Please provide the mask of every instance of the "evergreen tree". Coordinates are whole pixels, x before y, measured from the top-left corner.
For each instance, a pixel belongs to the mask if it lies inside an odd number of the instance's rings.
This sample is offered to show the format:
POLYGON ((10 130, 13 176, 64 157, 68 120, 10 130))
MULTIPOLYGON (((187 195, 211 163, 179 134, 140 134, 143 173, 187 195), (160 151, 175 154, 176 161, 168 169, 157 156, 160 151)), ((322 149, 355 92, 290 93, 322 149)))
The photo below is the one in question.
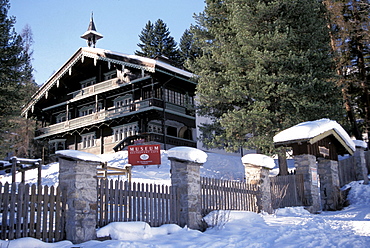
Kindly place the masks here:
POLYGON ((325 0, 324 3, 328 10, 329 16, 330 31, 332 48, 336 53, 336 61, 337 73, 339 77, 338 84, 342 89, 342 93, 346 108, 348 120, 351 124, 351 128, 350 133, 354 135, 356 139, 363 140, 362 133, 369 137, 370 119, 369 84, 368 76, 369 72, 370 44, 369 22, 370 14, 370 4, 368 0, 358 0, 354 1, 344 0, 325 0), (360 119, 365 120, 361 123, 357 124, 360 119))
POLYGON ((186 29, 180 39, 179 48, 180 62, 183 66, 186 60, 190 60, 192 61, 201 54, 201 49, 196 45, 196 41, 194 40, 194 36, 192 32, 188 29, 186 29))
POLYGON ((8 17, 8 11, 10 7, 8 0, 0 0, 0 157, 4 157, 6 153, 13 149, 13 146, 11 137, 18 134, 13 132, 17 122, 13 120, 19 116, 22 102, 24 103, 25 94, 29 94, 31 92, 26 92, 26 86, 32 77, 32 70, 30 56, 24 48, 24 43, 21 36, 14 31, 15 17, 8 17))
POLYGON ((203 124, 201 128, 202 134, 201 138, 205 145, 212 148, 225 148, 230 151, 235 151, 241 147, 268 153, 274 151, 272 138, 276 133, 300 122, 324 118, 340 119, 342 113, 340 93, 334 82, 333 58, 331 52, 323 5, 314 0, 277 0, 263 1, 247 0, 243 1, 235 0, 218 1, 214 0, 207 0, 205 11, 196 17, 197 27, 193 29, 194 36, 202 45, 202 55, 191 64, 191 70, 199 76, 197 95, 199 99, 198 113, 209 117, 213 122, 209 124, 203 124))
POLYGON ((180 63, 179 54, 177 50, 177 44, 172 36, 170 36, 170 32, 165 23, 159 18, 154 25, 149 21, 144 28, 139 36, 139 38, 142 43, 139 43, 138 45, 142 51, 136 51, 135 54, 141 56, 152 58, 163 56, 167 57, 171 62, 172 60, 174 65, 179 65, 180 63))

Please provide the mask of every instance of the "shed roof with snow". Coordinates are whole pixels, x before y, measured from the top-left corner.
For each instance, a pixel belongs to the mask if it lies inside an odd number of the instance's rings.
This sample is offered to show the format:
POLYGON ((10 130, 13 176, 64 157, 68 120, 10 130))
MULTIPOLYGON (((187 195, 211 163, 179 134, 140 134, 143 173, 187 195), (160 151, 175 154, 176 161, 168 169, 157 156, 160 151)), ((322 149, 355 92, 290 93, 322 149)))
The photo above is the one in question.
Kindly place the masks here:
POLYGON ((355 150, 355 145, 345 130, 335 121, 327 119, 320 119, 320 120, 304 122, 296 125, 281 132, 274 136, 274 143, 276 147, 283 146, 288 146, 293 148, 293 155, 309 154, 314 155, 317 157, 327 157, 332 160, 338 160, 338 155, 349 154, 353 154, 355 150))

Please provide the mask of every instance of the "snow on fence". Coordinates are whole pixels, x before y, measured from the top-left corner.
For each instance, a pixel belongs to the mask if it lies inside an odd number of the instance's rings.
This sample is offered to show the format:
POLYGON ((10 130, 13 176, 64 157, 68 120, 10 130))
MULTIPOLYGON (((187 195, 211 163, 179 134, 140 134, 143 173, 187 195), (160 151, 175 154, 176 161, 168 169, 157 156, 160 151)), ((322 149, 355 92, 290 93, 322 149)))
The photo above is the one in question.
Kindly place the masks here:
POLYGON ((100 228, 112 222, 125 221, 143 221, 154 227, 164 224, 178 223, 179 216, 177 190, 171 186, 143 183, 131 183, 126 181, 108 180, 102 179, 98 181, 98 206, 97 223, 100 228))
POLYGON ((218 179, 201 177, 201 201, 202 199, 201 207, 202 211, 201 213, 203 217, 212 211, 217 210, 240 210, 258 212, 257 200, 260 195, 259 189, 259 185, 249 184, 242 182, 223 180, 218 179))
POLYGON ((47 242, 53 242, 65 239, 64 225, 64 217, 65 201, 62 197, 59 187, 38 186, 20 183, 21 184, 11 183, 13 184, 5 183, 4 185, 0 182, 0 221, 1 219, 0 236, 0 240, 11 240, 24 237, 32 237, 47 242))
POLYGON ((297 175, 291 175, 271 177, 270 176, 272 205, 273 209, 296 206, 302 206, 303 204, 304 186, 303 177, 302 173, 297 175))

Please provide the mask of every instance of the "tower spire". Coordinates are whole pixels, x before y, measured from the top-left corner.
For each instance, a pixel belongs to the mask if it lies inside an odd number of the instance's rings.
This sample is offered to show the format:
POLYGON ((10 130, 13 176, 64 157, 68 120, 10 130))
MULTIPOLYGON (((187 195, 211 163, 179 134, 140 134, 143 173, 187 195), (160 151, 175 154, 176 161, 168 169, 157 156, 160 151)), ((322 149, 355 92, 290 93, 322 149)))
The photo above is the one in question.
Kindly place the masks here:
POLYGON ((95 48, 96 43, 99 39, 103 38, 103 35, 102 35, 96 31, 95 25, 93 19, 93 13, 92 11, 90 22, 87 31, 80 37, 87 40, 87 43, 88 47, 89 47, 93 46, 91 47, 95 48))

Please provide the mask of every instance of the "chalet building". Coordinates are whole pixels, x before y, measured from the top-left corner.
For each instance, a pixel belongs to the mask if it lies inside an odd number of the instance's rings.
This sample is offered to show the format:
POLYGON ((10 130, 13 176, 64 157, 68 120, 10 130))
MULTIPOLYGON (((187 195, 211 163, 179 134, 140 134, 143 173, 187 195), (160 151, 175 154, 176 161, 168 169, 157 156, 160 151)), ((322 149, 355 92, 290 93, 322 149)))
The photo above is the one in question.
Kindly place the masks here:
POLYGON ((24 117, 37 119, 39 128, 35 135, 35 139, 43 142, 51 155, 57 150, 66 149, 80 150, 96 154, 110 153, 121 150, 135 142, 146 143, 160 143, 163 149, 168 149, 174 146, 185 146, 196 147, 196 120, 194 108, 194 98, 196 83, 192 80, 193 74, 170 65, 165 59, 151 59, 138 56, 123 54, 95 47, 96 41, 104 36, 96 32, 92 17, 89 28, 81 37, 87 40, 88 47, 79 48, 61 68, 54 73, 51 77, 32 97, 22 111, 24 117))

